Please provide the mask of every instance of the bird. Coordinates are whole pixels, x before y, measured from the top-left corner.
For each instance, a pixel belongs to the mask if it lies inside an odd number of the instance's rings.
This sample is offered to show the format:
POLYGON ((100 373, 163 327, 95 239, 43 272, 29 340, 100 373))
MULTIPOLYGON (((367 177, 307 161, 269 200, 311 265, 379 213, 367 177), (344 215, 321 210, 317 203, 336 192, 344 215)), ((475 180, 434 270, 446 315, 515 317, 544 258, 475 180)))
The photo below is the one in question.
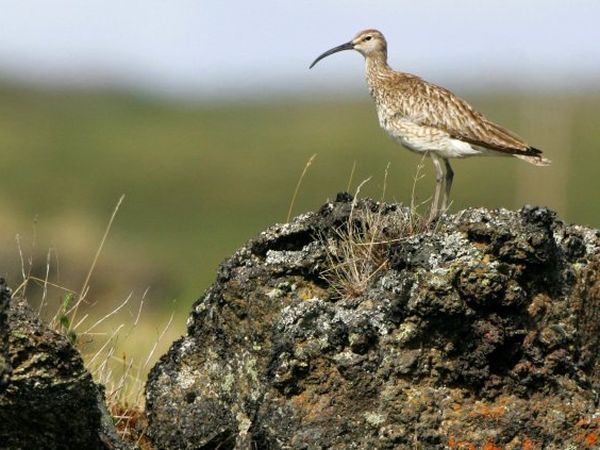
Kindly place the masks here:
POLYGON ((413 152, 430 155, 435 171, 436 184, 430 211, 430 220, 435 220, 447 211, 454 174, 449 159, 481 155, 512 156, 538 166, 547 166, 552 162, 541 155, 542 151, 528 144, 515 134, 490 120, 464 100, 447 89, 427 81, 414 74, 396 71, 388 65, 387 41, 381 31, 369 29, 360 32, 350 41, 326 51, 317 57, 309 67, 310 70, 322 59, 340 51, 355 50, 365 58, 366 79, 370 94, 374 100, 380 126, 394 140, 413 152))

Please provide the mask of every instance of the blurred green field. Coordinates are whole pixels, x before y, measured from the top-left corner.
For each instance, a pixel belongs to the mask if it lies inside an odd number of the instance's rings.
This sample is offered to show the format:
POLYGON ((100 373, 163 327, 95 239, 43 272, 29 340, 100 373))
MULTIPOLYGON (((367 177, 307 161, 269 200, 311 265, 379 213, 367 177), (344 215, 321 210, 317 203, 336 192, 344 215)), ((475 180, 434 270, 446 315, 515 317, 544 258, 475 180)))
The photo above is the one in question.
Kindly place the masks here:
MULTIPOLYGON (((120 92, 81 90, 37 89, 3 83, 0 87, 0 144, 3 171, 0 180, 0 273, 15 287, 22 279, 19 253, 15 238, 18 233, 25 258, 33 257, 34 272, 43 278, 50 248, 50 278, 58 284, 80 289, 114 205, 121 194, 126 196, 92 279, 91 290, 97 301, 109 305, 121 301, 130 291, 139 298, 149 288, 146 298, 153 317, 166 317, 177 299, 174 334, 182 333, 189 306, 213 280, 218 263, 263 228, 285 220, 294 188, 309 156, 318 154, 301 187, 294 212, 312 210, 347 187, 352 167, 356 161, 353 190, 360 181, 373 176, 361 194, 381 197, 385 167, 390 163, 386 200, 409 202, 416 168, 420 158, 390 141, 378 127, 373 105, 367 97, 351 99, 315 97, 247 103, 177 102, 120 92)), ((565 220, 599 227, 600 94, 561 97, 528 93, 481 95, 458 92, 494 120, 516 131, 555 162, 550 168, 538 168, 512 158, 478 158, 454 162, 453 211, 469 206, 518 208, 525 203, 546 205, 557 210, 565 220)), ((418 198, 424 201, 434 188, 430 164, 426 162, 426 177, 418 183, 418 198)))

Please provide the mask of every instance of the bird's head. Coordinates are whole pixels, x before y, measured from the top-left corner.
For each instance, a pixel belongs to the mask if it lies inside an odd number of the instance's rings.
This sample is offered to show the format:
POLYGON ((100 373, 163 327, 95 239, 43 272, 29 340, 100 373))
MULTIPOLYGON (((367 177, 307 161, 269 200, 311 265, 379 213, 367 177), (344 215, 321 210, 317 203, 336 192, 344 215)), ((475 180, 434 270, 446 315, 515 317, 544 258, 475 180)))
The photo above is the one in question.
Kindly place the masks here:
POLYGON ((381 54, 385 57, 387 54, 387 44, 385 38, 382 33, 377 30, 369 29, 360 32, 350 41, 326 51, 318 57, 315 60, 310 66, 311 69, 320 60, 334 53, 345 50, 355 50, 362 54, 365 57, 381 54))

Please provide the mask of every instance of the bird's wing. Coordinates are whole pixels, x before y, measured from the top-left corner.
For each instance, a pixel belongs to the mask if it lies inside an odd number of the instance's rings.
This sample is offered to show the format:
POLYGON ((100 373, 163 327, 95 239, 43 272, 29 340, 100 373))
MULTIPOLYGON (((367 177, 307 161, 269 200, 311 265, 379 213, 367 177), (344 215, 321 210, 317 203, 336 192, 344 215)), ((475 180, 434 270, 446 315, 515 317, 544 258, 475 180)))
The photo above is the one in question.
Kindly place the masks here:
POLYGON ((541 155, 541 151, 530 146, 518 137, 502 127, 490 121, 466 102, 446 89, 414 77, 403 93, 401 110, 400 114, 418 124, 443 130, 453 138, 481 147, 504 153, 528 156, 534 156, 541 155))

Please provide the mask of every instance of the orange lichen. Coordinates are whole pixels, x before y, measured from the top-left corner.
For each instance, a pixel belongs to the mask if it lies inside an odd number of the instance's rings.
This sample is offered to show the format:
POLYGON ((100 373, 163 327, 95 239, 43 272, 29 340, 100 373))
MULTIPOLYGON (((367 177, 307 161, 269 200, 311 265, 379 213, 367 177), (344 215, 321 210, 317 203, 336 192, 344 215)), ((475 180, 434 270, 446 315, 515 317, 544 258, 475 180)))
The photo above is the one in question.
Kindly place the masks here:
POLYGON ((527 437, 526 436, 523 442, 522 450, 534 450, 537 448, 536 445, 535 441, 532 440, 527 437))
POLYGON ((581 418, 576 424, 576 426, 584 428, 591 426, 597 427, 600 426, 600 418, 589 419, 585 418, 581 418))
POLYGON ((504 413, 506 408, 503 406, 492 406, 486 404, 482 405, 475 411, 470 414, 472 416, 483 416, 489 418, 494 418, 501 417, 504 413))
POLYGON ((305 395, 304 394, 300 394, 296 396, 293 399, 298 402, 305 403, 307 399, 305 395))
POLYGON ((468 450, 476 450, 476 446, 472 443, 467 441, 463 441, 455 440, 454 438, 450 438, 448 442, 448 447, 450 448, 454 448, 468 450))
POLYGON ((587 434, 584 439, 585 444, 590 447, 596 445, 599 441, 598 435, 594 432, 590 432, 592 433, 587 434))
POLYGON ((484 445, 484 446, 482 450, 502 450, 502 448, 497 446, 493 443, 489 441, 484 445))
POLYGON ((462 409, 462 405, 459 403, 455 403, 451 405, 452 409, 456 412, 460 411, 462 409))

